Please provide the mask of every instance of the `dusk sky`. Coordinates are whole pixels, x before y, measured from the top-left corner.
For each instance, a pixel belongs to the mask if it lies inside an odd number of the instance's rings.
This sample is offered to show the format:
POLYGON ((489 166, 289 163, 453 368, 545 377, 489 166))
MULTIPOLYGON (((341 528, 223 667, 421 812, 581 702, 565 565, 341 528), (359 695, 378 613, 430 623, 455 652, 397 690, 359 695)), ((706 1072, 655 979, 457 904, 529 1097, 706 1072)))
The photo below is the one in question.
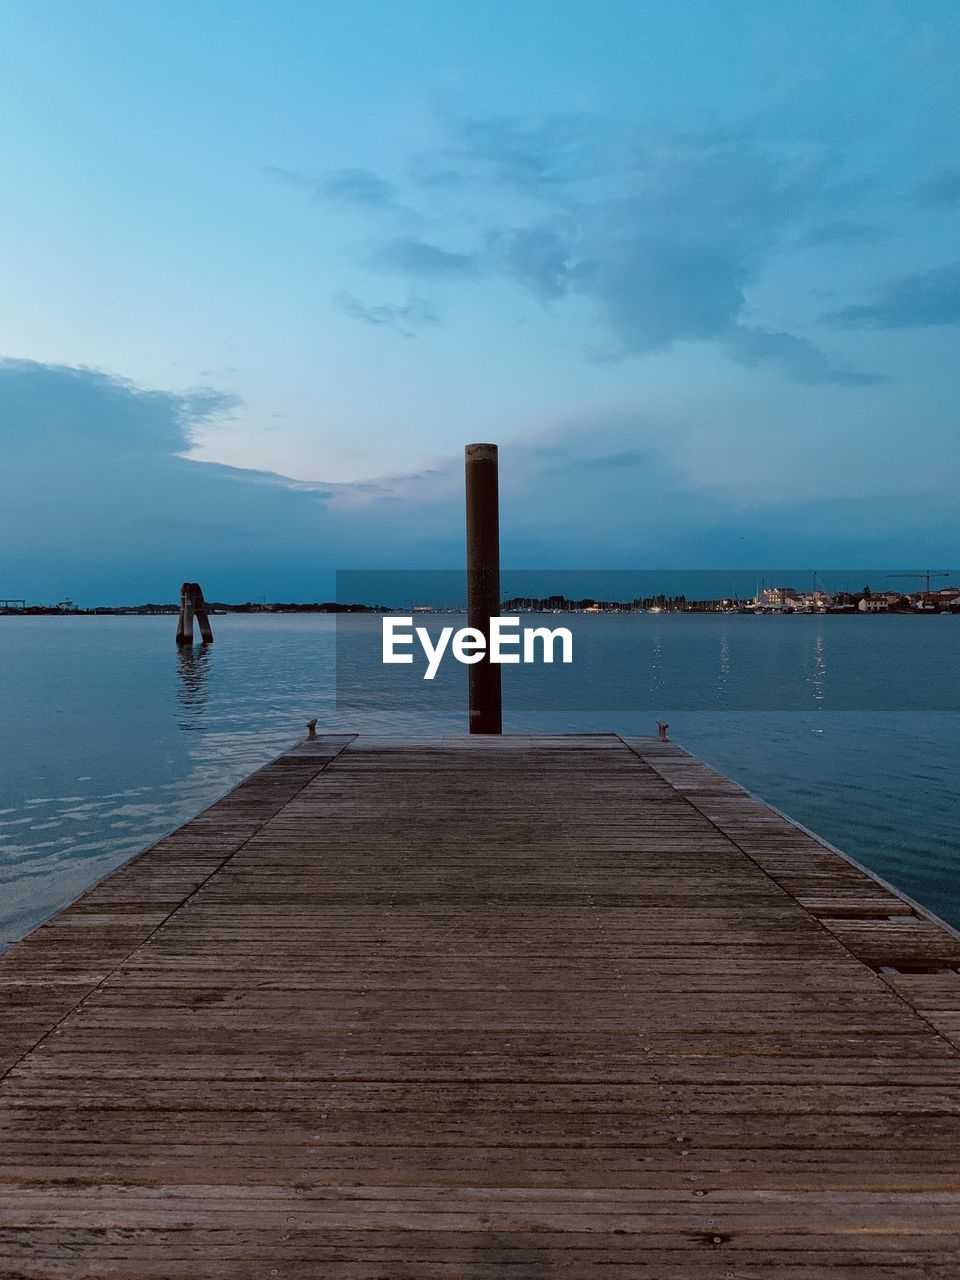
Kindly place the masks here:
POLYGON ((0 10, 0 133, 5 174, 0 212, 0 463, 0 596, 99 604, 175 598, 181 579, 199 579, 212 599, 329 597, 336 568, 455 567, 463 562, 462 445, 477 439, 501 444, 504 563, 518 567, 745 567, 788 564, 958 568, 960 325, 960 6, 950 3, 647 2, 322 3, 167 0, 166 4, 4 0, 0 10))

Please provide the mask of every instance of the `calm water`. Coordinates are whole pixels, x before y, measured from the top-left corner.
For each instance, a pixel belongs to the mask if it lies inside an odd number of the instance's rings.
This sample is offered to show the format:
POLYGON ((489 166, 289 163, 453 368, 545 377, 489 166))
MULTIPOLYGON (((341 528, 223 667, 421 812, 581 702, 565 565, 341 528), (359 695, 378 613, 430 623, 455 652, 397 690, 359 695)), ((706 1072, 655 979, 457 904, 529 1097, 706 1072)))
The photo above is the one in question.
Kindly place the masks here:
MULTIPOLYGON (((381 669, 351 710, 335 710, 335 623, 329 616, 214 618, 216 642, 209 650, 176 651, 173 618, 0 618, 0 940, 15 940, 114 867, 187 818, 303 734, 306 720, 318 716, 322 730, 463 731, 465 719, 460 699, 411 700, 395 668, 381 669)), ((814 661, 807 711, 672 710, 648 699, 650 710, 519 710, 506 702, 505 729, 650 733, 657 717, 670 720, 670 737, 885 876, 955 925, 960 925, 960 811, 955 800, 960 772, 960 714, 948 712, 832 712, 820 675, 839 671, 847 689, 858 671, 857 645, 868 644, 876 670, 955 674, 960 619, 772 619, 639 616, 573 619, 590 633, 592 665, 602 664, 606 682, 633 687, 653 645, 672 650, 691 644, 701 657, 689 674, 688 706, 723 707, 726 688, 748 681, 760 705, 777 706, 784 658, 795 665, 814 661), (779 669, 769 659, 779 649, 779 669)), ((341 679, 379 619, 356 619, 354 639, 341 637, 341 679)), ((873 689, 869 706, 890 705, 873 689)))

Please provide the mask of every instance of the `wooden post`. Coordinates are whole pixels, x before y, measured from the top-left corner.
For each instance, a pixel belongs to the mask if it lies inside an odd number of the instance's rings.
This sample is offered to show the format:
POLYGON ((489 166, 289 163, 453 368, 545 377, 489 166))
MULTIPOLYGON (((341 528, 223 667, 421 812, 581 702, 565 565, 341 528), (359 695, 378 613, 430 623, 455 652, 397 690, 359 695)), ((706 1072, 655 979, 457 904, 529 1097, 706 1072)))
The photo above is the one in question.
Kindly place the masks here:
POLYGON ((180 609, 178 627, 176 638, 176 645, 193 645, 193 627, 194 611, 191 590, 192 584, 184 582, 181 587, 180 609))
POLYGON ((209 644, 213 642, 213 635, 202 590, 198 583, 193 583, 193 600, 194 610, 200 629, 201 639, 204 644, 209 644))
POLYGON ((179 620, 176 641, 177 645, 193 645, 193 622, 195 616, 200 627, 201 639, 204 644, 213 643, 213 636, 203 594, 199 584, 184 582, 181 587, 181 598, 179 620))
MULTIPOLYGON (((467 561, 467 603, 468 625, 485 634, 489 647, 490 619, 500 613, 499 501, 498 496, 498 450, 495 444, 477 443, 465 447, 467 561)), ((500 666, 489 661, 489 649, 482 661, 469 666, 469 730, 471 734, 498 734, 502 733, 501 676, 500 666)))

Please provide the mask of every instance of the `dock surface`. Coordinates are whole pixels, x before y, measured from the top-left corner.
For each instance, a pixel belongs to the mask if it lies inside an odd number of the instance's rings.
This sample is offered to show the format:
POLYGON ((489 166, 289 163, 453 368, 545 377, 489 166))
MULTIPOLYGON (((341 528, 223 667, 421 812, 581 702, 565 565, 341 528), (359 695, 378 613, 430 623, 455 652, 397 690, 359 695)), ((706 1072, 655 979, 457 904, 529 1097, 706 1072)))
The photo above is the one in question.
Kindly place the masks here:
POLYGON ((956 1280, 960 1275, 960 938, 815 838, 673 745, 614 736, 392 739, 342 735, 300 744, 103 882, 0 958, 0 1276, 192 1280, 730 1280, 956 1280))

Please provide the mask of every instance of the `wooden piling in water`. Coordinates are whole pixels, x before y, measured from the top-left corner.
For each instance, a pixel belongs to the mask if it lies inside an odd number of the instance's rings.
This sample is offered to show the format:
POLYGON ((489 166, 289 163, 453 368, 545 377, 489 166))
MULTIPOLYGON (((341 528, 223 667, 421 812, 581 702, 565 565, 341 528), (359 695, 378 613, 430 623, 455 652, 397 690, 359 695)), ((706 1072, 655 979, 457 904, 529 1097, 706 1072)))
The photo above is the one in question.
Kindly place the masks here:
POLYGON ((469 667, 469 730, 471 734, 500 734, 502 730, 501 674, 499 665, 491 662, 489 656, 490 619, 500 612, 500 576, 498 450, 496 444, 476 443, 465 447, 467 583, 467 603, 468 625, 480 631, 487 637, 488 649, 483 659, 469 667))
POLYGON ((184 582, 181 587, 180 609, 176 643, 184 646, 193 644, 193 623, 195 618, 199 626, 203 644, 213 643, 213 635, 202 590, 198 583, 184 582))

